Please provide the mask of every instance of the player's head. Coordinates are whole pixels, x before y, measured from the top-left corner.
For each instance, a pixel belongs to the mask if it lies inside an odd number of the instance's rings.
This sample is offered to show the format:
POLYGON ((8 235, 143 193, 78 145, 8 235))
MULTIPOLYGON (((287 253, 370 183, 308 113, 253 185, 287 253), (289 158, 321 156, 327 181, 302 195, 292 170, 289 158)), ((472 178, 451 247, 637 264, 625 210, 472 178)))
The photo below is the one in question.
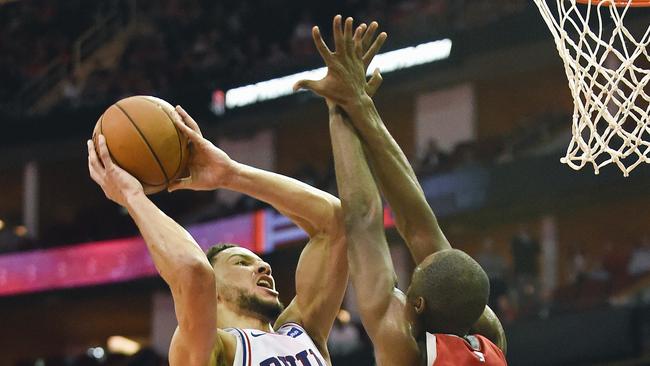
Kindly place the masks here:
POLYGON ((410 287, 407 292, 407 315, 414 325, 413 329, 416 337, 421 336, 423 332, 453 334, 461 336, 465 335, 482 314, 487 303, 489 292, 489 282, 486 274, 479 264, 464 252, 454 249, 447 249, 435 253, 429 256, 415 269, 410 287))
POLYGON ((218 297, 218 301, 224 306, 232 308, 235 312, 252 316, 264 321, 273 322, 283 310, 283 306, 279 300, 278 293, 275 289, 275 283, 271 273, 271 266, 250 250, 231 244, 221 244, 212 247, 205 253, 215 272, 218 297))

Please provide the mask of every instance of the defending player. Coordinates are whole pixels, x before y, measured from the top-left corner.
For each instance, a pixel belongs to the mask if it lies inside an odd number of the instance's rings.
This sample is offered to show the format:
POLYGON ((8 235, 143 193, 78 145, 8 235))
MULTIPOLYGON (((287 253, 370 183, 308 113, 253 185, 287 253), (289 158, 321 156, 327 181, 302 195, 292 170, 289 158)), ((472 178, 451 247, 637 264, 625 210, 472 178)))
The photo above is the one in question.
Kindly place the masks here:
MULTIPOLYGON (((169 357, 171 365, 238 365, 281 366, 288 365, 317 366, 331 365, 326 345, 328 335, 343 298, 347 281, 346 246, 339 199, 290 178, 237 163, 203 137, 197 124, 182 108, 176 107, 180 117, 173 122, 191 140, 190 177, 170 185, 170 190, 179 189, 209 190, 223 188, 239 191, 269 203, 309 233, 310 240, 301 255, 296 272, 296 297, 285 310, 280 303, 269 265, 253 253, 243 248, 229 245, 211 248, 206 255, 184 229, 161 211, 148 199, 137 180, 112 162, 103 136, 99 135, 97 147, 88 140, 90 176, 100 185, 107 197, 126 208, 140 230, 157 269, 172 291, 178 325, 171 344, 169 357)), ((379 38, 368 47, 366 66, 383 42, 379 38)))
POLYGON ((329 99, 328 105, 339 104, 348 113, 364 140, 363 147, 351 126, 346 125, 340 112, 330 107, 330 122, 337 180, 343 207, 349 244, 348 253, 352 281, 355 287, 363 323, 373 342, 378 365, 505 365, 502 351, 482 335, 467 335, 471 329, 488 335, 505 350, 505 338, 499 321, 486 305, 489 286, 486 275, 477 263, 461 251, 453 250, 442 233, 407 160, 385 128, 365 90, 366 81, 360 46, 363 30, 360 26, 352 36, 352 19, 346 19, 345 30, 341 30, 341 17, 334 18, 335 54, 328 50, 316 27, 313 32, 315 43, 328 67, 328 75, 320 81, 301 81, 295 86, 309 88, 329 99), (418 264, 406 297, 395 286, 395 276, 383 229, 383 211, 378 191, 365 159, 363 149, 367 149, 374 172, 384 193, 395 212, 397 226, 418 264))

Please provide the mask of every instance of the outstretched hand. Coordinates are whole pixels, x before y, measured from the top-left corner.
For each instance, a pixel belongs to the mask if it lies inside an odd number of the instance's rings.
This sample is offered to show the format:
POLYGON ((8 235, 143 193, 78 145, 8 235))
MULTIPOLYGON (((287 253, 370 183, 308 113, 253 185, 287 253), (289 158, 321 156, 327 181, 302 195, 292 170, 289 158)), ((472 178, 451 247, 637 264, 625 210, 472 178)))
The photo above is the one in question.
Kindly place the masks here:
MULTIPOLYGON (((374 71, 371 77, 366 84, 365 90, 367 95, 370 97, 374 96, 383 82, 383 78, 378 68, 374 70, 374 71)), ((336 108, 337 104, 333 101, 327 98, 326 99, 326 103, 329 109, 334 110, 343 111, 339 108, 336 108)))
POLYGON ((342 30, 342 17, 338 14, 333 21, 333 31, 335 47, 335 52, 330 51, 322 38, 318 27, 312 28, 312 35, 317 49, 328 67, 327 75, 322 80, 300 80, 294 86, 295 90, 302 88, 309 89, 322 96, 334 103, 343 106, 353 103, 363 96, 373 94, 381 82, 377 69, 371 80, 367 84, 365 70, 386 40, 387 34, 383 31, 372 41, 378 26, 377 22, 372 22, 369 28, 363 23, 352 32, 353 18, 347 18, 342 30))
POLYGON ((144 194, 143 186, 139 181, 112 161, 104 136, 100 134, 96 136, 97 140, 97 147, 92 139, 87 141, 88 155, 88 167, 91 178, 101 187, 107 198, 119 204, 125 208, 128 203, 128 198, 140 194, 144 194))
POLYGON ((203 137, 198 125, 192 117, 181 107, 177 105, 176 109, 177 113, 176 118, 173 119, 176 126, 190 141, 190 154, 188 162, 189 177, 181 178, 169 184, 168 191, 172 191, 180 189, 205 190, 213 190, 222 187, 225 183, 234 173, 236 164, 225 152, 218 148, 208 140, 203 137))

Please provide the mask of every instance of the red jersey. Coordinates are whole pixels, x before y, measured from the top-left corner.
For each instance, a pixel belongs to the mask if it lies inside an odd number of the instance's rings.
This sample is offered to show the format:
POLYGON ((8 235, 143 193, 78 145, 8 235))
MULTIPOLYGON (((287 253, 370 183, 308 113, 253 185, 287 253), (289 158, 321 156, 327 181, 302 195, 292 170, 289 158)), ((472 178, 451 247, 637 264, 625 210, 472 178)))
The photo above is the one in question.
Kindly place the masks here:
POLYGON ((457 366, 461 365, 466 366, 502 366, 507 365, 503 352, 494 344, 486 338, 480 335, 470 335, 462 338, 455 335, 443 334, 435 334, 427 333, 426 337, 427 357, 427 365, 434 366, 457 366))

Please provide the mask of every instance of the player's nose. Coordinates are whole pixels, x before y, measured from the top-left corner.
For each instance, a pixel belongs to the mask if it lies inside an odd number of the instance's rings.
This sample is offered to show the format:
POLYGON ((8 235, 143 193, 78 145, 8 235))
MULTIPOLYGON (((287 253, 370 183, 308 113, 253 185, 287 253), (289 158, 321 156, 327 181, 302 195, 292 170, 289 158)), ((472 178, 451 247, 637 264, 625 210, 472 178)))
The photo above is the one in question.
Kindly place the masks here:
POLYGON ((260 262, 258 266, 257 271, 258 273, 262 273, 267 275, 271 275, 272 271, 271 267, 268 263, 264 262, 260 262))

